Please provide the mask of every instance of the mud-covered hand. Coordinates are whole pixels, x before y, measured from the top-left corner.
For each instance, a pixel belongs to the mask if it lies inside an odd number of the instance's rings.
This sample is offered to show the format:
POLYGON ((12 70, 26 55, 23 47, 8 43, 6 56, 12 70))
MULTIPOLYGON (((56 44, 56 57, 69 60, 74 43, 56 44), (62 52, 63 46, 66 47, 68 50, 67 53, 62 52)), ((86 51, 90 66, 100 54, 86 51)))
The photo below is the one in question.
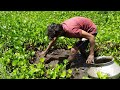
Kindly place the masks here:
POLYGON ((87 64, 91 64, 94 63, 94 55, 89 55, 86 61, 87 64))

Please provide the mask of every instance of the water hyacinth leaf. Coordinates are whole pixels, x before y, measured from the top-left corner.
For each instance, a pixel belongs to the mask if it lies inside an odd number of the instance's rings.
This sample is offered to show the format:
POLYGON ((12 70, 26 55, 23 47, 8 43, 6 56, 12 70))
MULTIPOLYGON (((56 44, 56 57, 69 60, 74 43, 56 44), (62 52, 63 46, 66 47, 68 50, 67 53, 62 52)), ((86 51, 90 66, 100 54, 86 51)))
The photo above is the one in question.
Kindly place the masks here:
POLYGON ((24 65, 23 61, 19 61, 18 65, 22 65, 20 66, 24 65))
POLYGON ((63 64, 67 64, 68 62, 68 60, 66 58, 63 62, 65 63, 63 64))
POLYGON ((104 73, 99 71, 98 73, 97 71, 98 78, 103 79, 107 79, 108 77, 108 75, 104 73))
POLYGON ((53 72, 53 74, 52 79, 56 79, 57 75, 56 72, 53 72))
POLYGON ((7 65, 9 62, 10 64, 10 59, 8 57, 6 60, 7 65))
POLYGON ((46 37, 45 35, 44 40, 47 41, 48 39, 47 35, 46 37))
POLYGON ((63 39, 66 38, 62 36, 58 38, 63 39))
POLYGON ((60 77, 64 78, 66 75, 66 71, 63 71, 60 76, 60 77))
POLYGON ((49 75, 50 73, 50 69, 48 69, 47 71, 46 69, 46 74, 49 75))
POLYGON ((5 43, 1 43, 0 46, 0 48, 2 48, 4 44, 5 43))
POLYGON ((45 72, 42 70, 40 72, 41 76, 44 75, 45 72))
POLYGON ((17 70, 13 70, 12 74, 15 76, 17 74, 17 70))
POLYGON ((13 60, 12 62, 12 66, 16 66, 19 62, 19 60, 13 60))
POLYGON ((14 55, 18 57, 20 56, 20 53, 15 53, 14 55))
POLYGON ((68 49, 71 49, 72 47, 73 46, 68 46, 68 49))
POLYGON ((71 76, 71 74, 67 74, 66 77, 66 78, 70 78, 71 76))
POLYGON ((83 76, 82 79, 92 79, 87 76, 83 76))
POLYGON ((20 47, 19 46, 15 46, 15 49, 19 49, 20 47))
POLYGON ((27 71, 27 67, 25 66, 23 66, 21 67, 22 71, 27 71))
POLYGON ((70 69, 69 69, 66 71, 70 74, 72 74, 72 70, 70 69))
POLYGON ((58 67, 56 67, 55 70, 57 72, 59 72, 60 68, 58 67))
POLYGON ((43 58, 40 58, 40 62, 42 62, 42 64, 45 60, 44 56, 43 58))
POLYGON ((35 51, 32 51, 31 55, 34 56, 35 55, 35 51))

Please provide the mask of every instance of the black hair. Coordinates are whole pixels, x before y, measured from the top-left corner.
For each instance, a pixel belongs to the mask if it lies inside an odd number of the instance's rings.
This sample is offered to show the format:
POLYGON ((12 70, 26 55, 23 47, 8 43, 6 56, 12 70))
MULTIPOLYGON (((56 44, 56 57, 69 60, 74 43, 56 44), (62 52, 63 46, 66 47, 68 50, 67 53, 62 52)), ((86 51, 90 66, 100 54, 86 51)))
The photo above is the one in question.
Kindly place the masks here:
POLYGON ((47 34, 49 39, 52 40, 53 38, 58 36, 59 35, 61 34, 59 33, 63 31, 63 28, 61 24, 51 23, 53 24, 50 24, 47 28, 47 34))

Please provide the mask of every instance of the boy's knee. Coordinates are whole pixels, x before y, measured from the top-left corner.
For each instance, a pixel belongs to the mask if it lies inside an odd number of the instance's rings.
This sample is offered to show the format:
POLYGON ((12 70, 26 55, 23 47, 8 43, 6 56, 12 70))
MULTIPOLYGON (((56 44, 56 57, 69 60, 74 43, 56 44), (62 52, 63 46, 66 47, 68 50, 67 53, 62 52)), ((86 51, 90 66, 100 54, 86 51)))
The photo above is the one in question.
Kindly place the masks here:
POLYGON ((71 48, 71 52, 72 54, 76 54, 78 50, 77 48, 71 48))

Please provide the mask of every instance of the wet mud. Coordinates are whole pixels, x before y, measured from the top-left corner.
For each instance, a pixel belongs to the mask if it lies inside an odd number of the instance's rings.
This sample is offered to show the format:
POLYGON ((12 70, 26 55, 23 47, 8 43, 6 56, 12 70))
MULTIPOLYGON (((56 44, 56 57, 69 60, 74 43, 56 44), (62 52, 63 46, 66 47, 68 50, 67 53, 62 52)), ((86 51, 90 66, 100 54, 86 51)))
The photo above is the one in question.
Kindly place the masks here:
MULTIPOLYGON (((67 69, 72 69, 73 73, 72 71, 72 75, 71 79, 82 79, 82 77, 87 75, 86 70, 87 72, 88 67, 86 63, 85 62, 86 60, 79 52, 76 56, 75 60, 74 60, 70 63, 69 64, 67 67, 67 69)), ((48 65, 52 65, 54 67, 56 64, 63 63, 63 60, 68 58, 70 54, 70 50, 61 49, 57 49, 55 50, 54 50, 50 52, 44 57, 45 59, 45 64, 46 68, 48 65)), ((41 51, 37 50, 35 53, 34 57, 30 60, 30 63, 38 63, 40 59, 40 57, 41 51)))

